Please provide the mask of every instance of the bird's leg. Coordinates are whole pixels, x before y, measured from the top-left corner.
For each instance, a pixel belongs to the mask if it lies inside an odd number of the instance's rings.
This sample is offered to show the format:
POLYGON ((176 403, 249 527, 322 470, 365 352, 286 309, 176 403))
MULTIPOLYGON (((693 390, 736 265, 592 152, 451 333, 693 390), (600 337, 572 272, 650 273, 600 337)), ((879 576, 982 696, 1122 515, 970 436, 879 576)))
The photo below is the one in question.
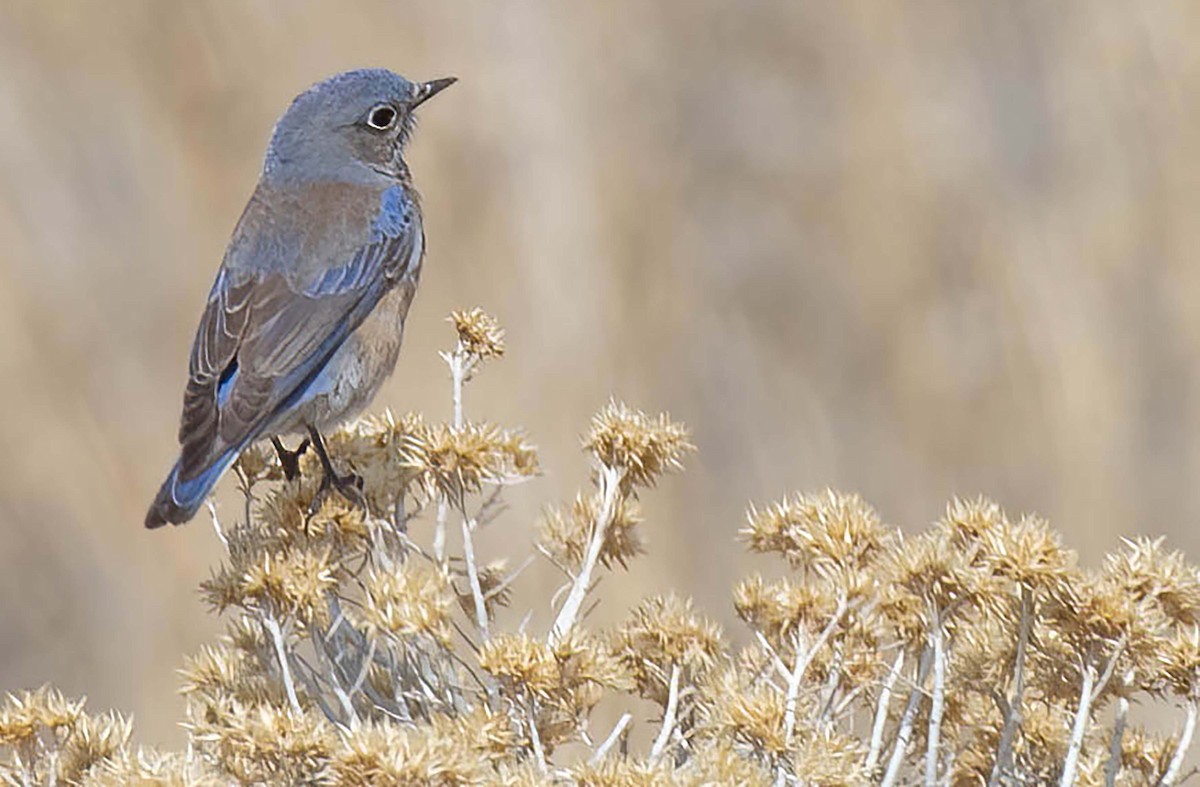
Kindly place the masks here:
POLYGON ((285 479, 289 481, 296 479, 300 476, 299 459, 307 450, 311 441, 306 436, 295 450, 286 449, 278 437, 272 437, 271 441, 277 453, 285 479))
POLYGON ((310 514, 319 509, 325 497, 331 489, 335 490, 351 503, 365 509, 366 505, 363 493, 363 478, 352 472, 341 476, 335 471, 319 431, 310 425, 308 430, 312 445, 322 463, 323 475, 319 487, 310 507, 310 514))

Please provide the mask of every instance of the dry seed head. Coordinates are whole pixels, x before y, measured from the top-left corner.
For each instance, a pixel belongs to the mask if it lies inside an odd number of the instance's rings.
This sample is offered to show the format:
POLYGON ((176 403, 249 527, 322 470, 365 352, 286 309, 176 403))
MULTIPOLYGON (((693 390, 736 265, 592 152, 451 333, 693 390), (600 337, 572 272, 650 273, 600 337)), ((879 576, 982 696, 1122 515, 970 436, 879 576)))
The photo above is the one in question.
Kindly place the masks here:
MULTIPOLYGON (((579 493, 568 511, 558 506, 545 511, 539 523, 539 544, 560 565, 574 573, 580 570, 591 534, 601 511, 602 502, 598 494, 586 495, 579 493)), ((636 527, 643 520, 636 501, 618 496, 615 504, 611 522, 606 531, 599 555, 601 564, 610 569, 615 563, 627 568, 629 560, 645 551, 636 527)))
POLYGON ((1179 632, 1162 643, 1156 655, 1159 669, 1155 671, 1162 676, 1171 692, 1178 696, 1193 700, 1200 699, 1200 627, 1194 627, 1189 630, 1179 632))
POLYGON ((592 418, 591 429, 583 441, 583 446, 603 466, 622 472, 622 491, 629 492, 635 487, 652 487, 664 472, 681 469, 681 458, 695 448, 689 441, 689 432, 683 424, 671 421, 666 413, 652 417, 623 403, 611 401, 592 418))
POLYGON ((568 713, 588 710, 600 699, 603 689, 623 691, 632 686, 630 676, 621 659, 603 642, 578 630, 573 630, 552 646, 523 633, 499 635, 485 644, 479 654, 480 665, 487 672, 513 688, 546 698, 558 698, 568 713))
POLYGON ((946 610, 964 603, 974 603, 978 601, 983 578, 979 570, 965 564, 959 554, 949 549, 940 534, 932 532, 908 540, 888 555, 887 580, 884 584, 895 590, 906 592, 939 610, 946 610))
POLYGON ((483 645, 479 653, 479 662, 482 669, 510 686, 519 687, 536 694, 548 694, 558 686, 558 667, 550 647, 540 640, 535 639, 523 633, 513 634, 502 634, 494 637, 483 645))
POLYGON ((1075 554, 1061 545, 1060 539, 1045 520, 1037 517, 1027 517, 1015 526, 1000 525, 983 532, 982 560, 989 570, 998 576, 1012 581, 1032 591, 1055 593, 1061 592, 1072 579, 1076 558, 1075 554))
POLYGON ((623 758, 610 757, 597 764, 584 763, 571 770, 571 783, 583 787, 672 787, 677 784, 670 770, 664 765, 654 766, 623 758))
MULTIPOLYGON (((754 755, 775 761, 785 757, 789 750, 789 743, 785 736, 786 699, 783 693, 761 680, 751 680, 730 669, 724 669, 709 678, 701 686, 702 695, 699 709, 702 720, 701 731, 705 738, 731 741, 740 748, 748 747, 754 755)), ((815 712, 806 698, 800 697, 799 718, 815 712)))
POLYGON ((687 787, 716 787, 720 785, 737 785, 741 787, 771 787, 775 782, 775 775, 758 763, 740 755, 729 740, 706 740, 697 749, 686 766, 672 774, 675 784, 687 787))
POLYGON ((987 534, 1008 524, 1004 513, 997 504, 981 497, 970 500, 953 499, 938 525, 948 536, 952 544, 961 549, 970 544, 978 543, 987 534))
POLYGON ((789 640, 798 627, 811 631, 821 631, 837 608, 837 601, 826 588, 812 583, 795 583, 787 579, 767 581, 757 574, 739 583, 734 589, 734 607, 739 617, 753 628, 761 632, 777 649, 789 640))
POLYGON ((818 787, 856 787, 870 783, 870 774, 864 767, 866 749, 861 740, 827 729, 803 729, 797 732, 792 758, 793 770, 802 783, 818 787))
POLYGON ((135 751, 125 748, 99 763, 87 772, 85 779, 79 783, 85 787, 128 787, 133 784, 142 787, 222 787, 228 780, 222 780, 211 774, 202 773, 198 761, 179 753, 164 753, 150 748, 139 748, 135 751))
POLYGON ((1169 736, 1155 735, 1137 727, 1130 727, 1125 733, 1122 739, 1121 754, 1121 767, 1140 775, 1148 783, 1155 783, 1165 773, 1174 753, 1177 741, 1169 736))
POLYGON ((1109 554, 1105 561, 1105 575, 1114 583, 1136 599, 1149 601, 1159 608, 1172 624, 1185 626, 1200 623, 1200 572, 1186 561, 1181 552, 1163 550, 1164 538, 1123 539, 1124 549, 1116 554, 1109 554))
POLYGON ((97 717, 81 715, 61 751, 58 766, 59 778, 66 783, 73 784, 80 782, 85 773, 101 762, 116 756, 127 747, 132 733, 132 721, 113 711, 97 717))
POLYGON ((82 714, 85 700, 67 701, 59 691, 48 686, 43 686, 35 690, 7 695, 4 705, 0 709, 0 745, 14 745, 31 738, 43 730, 53 731, 73 727, 82 714))
POLYGON ((496 319, 479 308, 479 306, 467 311, 453 311, 448 319, 455 327, 461 347, 467 353, 481 360, 503 357, 505 351, 504 332, 496 319))
POLYGON ((422 635, 430 637, 443 645, 449 645, 451 638, 454 597, 450 581, 440 570, 410 560, 396 572, 370 569, 364 578, 364 593, 361 609, 346 612, 367 635, 372 637, 391 636, 406 638, 422 635))
POLYGON ((323 783, 329 774, 329 762, 339 741, 325 718, 311 712, 296 713, 290 710, 266 705, 246 706, 235 701, 208 709, 205 715, 194 719, 190 727, 192 740, 222 771, 244 783, 293 784, 323 783))
POLYGON ((773 552, 781 555, 796 568, 827 570, 838 568, 864 568, 872 564, 892 536, 883 526, 876 512, 857 495, 844 495, 831 490, 815 494, 799 494, 772 504, 761 510, 751 507, 747 515, 748 525, 740 532, 752 551, 763 553, 773 552))
POLYGON ((461 501, 465 495, 479 491, 483 484, 509 484, 535 476, 539 471, 536 448, 527 442, 521 433, 507 431, 486 423, 469 423, 459 430, 444 424, 433 425, 410 437, 402 447, 405 464, 421 474, 422 484, 429 496, 441 495, 452 501, 461 501))
POLYGON ((694 612, 690 599, 683 599, 670 595, 649 598, 637 606, 615 633, 616 649, 637 682, 642 695, 659 702, 666 702, 668 681, 674 665, 696 676, 712 668, 725 650, 719 625, 694 612))
POLYGON ((328 626, 327 593, 338 585, 329 549, 325 548, 320 552, 294 549, 278 554, 266 554, 247 569, 241 579, 239 604, 274 611, 282 615, 292 616, 306 625, 313 622, 328 626))

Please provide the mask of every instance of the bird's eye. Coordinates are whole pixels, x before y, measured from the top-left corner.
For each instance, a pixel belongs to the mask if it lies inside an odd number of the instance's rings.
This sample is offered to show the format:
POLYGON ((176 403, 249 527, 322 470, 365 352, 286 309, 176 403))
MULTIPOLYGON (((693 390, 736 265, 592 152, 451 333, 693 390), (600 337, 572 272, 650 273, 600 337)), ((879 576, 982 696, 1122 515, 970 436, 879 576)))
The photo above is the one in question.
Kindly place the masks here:
POLYGON ((395 109, 387 104, 374 107, 367 116, 367 124, 372 128, 379 130, 385 130, 391 127, 396 119, 397 113, 395 109))

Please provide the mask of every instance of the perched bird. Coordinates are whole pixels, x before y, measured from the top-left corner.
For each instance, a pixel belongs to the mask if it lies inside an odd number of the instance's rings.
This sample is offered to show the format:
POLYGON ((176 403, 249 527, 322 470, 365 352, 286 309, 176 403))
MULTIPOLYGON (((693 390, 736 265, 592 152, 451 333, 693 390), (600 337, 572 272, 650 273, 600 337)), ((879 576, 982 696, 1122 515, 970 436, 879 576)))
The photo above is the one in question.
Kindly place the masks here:
POLYGON ((207 300, 191 353, 179 437, 182 452, 147 513, 148 528, 189 521, 225 471, 249 444, 270 437, 290 478, 298 471, 297 457, 311 444, 323 464, 321 494, 333 488, 352 499, 361 499, 359 478, 335 473, 320 433, 356 415, 368 404, 397 361, 406 316, 418 282, 425 242, 418 197, 403 155, 418 106, 454 82, 454 77, 416 84, 382 68, 336 74, 299 95, 274 128, 260 180, 235 229, 207 300), (306 435, 296 451, 286 451, 278 437, 294 433, 306 435))

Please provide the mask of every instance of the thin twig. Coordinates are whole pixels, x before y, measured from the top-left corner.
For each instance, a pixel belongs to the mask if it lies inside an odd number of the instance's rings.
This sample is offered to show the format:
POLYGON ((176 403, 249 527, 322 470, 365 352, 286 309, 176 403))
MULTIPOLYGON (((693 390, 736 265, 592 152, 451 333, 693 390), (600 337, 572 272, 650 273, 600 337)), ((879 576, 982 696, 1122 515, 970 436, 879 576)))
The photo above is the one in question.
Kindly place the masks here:
POLYGON ((527 717, 530 733, 530 737, 540 772, 544 775, 548 772, 548 768, 545 754, 537 727, 536 720, 536 700, 529 698, 527 702, 528 717, 527 717))
POLYGON ((680 675, 681 671, 678 664, 673 664, 670 681, 668 699, 659 733, 654 743, 649 756, 649 763, 654 764, 660 758, 667 744, 674 729, 678 705, 680 675))
POLYGON ((996 760, 987 787, 999 787, 1000 781, 1011 768, 1015 735, 1021 724, 1024 689, 1025 661, 1034 613, 1032 591, 1022 587, 1021 598, 1021 614, 1019 623, 1017 647, 1013 672, 1013 691, 1005 715, 1005 720, 998 747, 996 760))
POLYGON ((229 553, 230 545, 227 537, 220 523, 215 505, 211 500, 207 500, 206 505, 210 515, 213 528, 222 544, 227 554, 229 553))
POLYGON ((916 680, 903 713, 887 770, 879 787, 890 787, 896 782, 910 743, 916 714, 923 695, 923 687, 932 663, 932 650, 926 646, 919 663, 916 680))
POLYGON ((796 646, 796 663, 789 677, 786 702, 784 740, 790 741, 795 728, 796 714, 798 702, 798 692, 801 679, 817 653, 828 640, 846 612, 848 607, 845 597, 840 595, 837 608, 827 624, 810 648, 801 652, 799 631, 797 635, 796 646))
POLYGON ((486 642, 489 638, 488 617, 486 605, 476 563, 472 532, 474 523, 464 516, 462 523, 462 531, 464 554, 468 579, 474 603, 476 622, 482 642, 486 642))
POLYGON ((869 751, 865 764, 865 768, 869 773, 873 772, 877 763, 882 750, 883 736, 888 714, 891 696, 896 682, 901 672, 906 656, 905 650, 901 649, 888 673, 881 690, 875 714, 869 751))
POLYGON ((298 714, 303 712, 297 696, 282 633, 280 626, 271 614, 264 614, 262 618, 263 625, 271 635, 279 663, 289 702, 293 710, 298 714))
POLYGON ((944 630, 941 616, 935 606, 933 618, 934 625, 931 634, 933 654, 933 689, 928 729, 925 768, 925 787, 936 787, 938 767, 941 723, 944 710, 945 672, 944 630))
POLYGON ((1121 768, 1123 735, 1125 731, 1130 704, 1128 699, 1121 695, 1118 699, 1118 705, 1109 747, 1109 757, 1105 772, 1105 781, 1106 787, 1115 787, 1121 768))
POLYGON ((574 625, 591 583, 591 577, 599 557, 607 531, 615 515, 616 502, 619 492, 619 484, 623 471, 605 466, 600 475, 603 498, 601 507, 594 523, 584 562, 579 574, 575 577, 568 596, 556 618, 549 639, 552 645, 557 643, 574 625))
POLYGON ((1197 699, 1190 699, 1187 705, 1185 723, 1173 756, 1166 771, 1158 783, 1162 787, 1168 787, 1175 784, 1192 740, 1197 720, 1198 704, 1197 699))
POLYGON ((623 714, 606 739, 595 751, 589 761, 589 765, 596 765, 600 763, 615 744, 632 719, 632 715, 628 712, 623 714))
POLYGON ((1093 697, 1093 690, 1096 680, 1096 673, 1091 664, 1085 663, 1081 667, 1082 681, 1079 706, 1075 718, 1060 782, 1060 787, 1071 787, 1075 784, 1076 774, 1084 736, 1089 722, 1091 705, 1093 697))

